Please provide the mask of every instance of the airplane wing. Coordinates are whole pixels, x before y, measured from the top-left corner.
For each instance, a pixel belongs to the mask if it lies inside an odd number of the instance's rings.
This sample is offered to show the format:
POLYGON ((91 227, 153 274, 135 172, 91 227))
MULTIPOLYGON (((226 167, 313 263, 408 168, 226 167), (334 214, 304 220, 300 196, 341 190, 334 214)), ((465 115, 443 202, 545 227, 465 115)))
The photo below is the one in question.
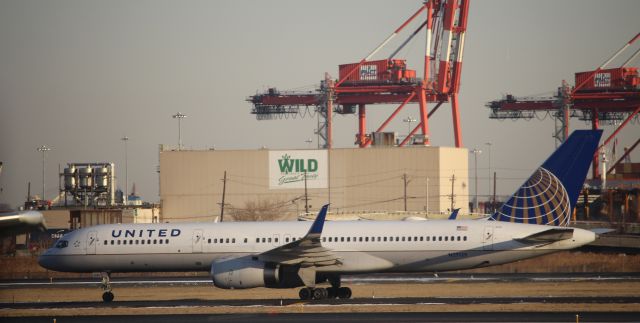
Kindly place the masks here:
POLYGON ((573 237, 573 228, 552 228, 523 237, 514 239, 524 242, 552 242, 569 239, 573 237))
POLYGON ((21 234, 26 232, 39 230, 40 231, 46 230, 46 225, 42 213, 34 211, 27 212, 0 216, 0 236, 5 236, 13 234, 21 234))
POLYGON ((289 265, 300 265, 304 267, 311 266, 325 266, 337 264, 340 260, 335 253, 321 245, 321 235, 326 216, 327 211, 329 204, 323 206, 307 234, 301 239, 267 251, 257 255, 259 260, 267 262, 271 262, 289 265))

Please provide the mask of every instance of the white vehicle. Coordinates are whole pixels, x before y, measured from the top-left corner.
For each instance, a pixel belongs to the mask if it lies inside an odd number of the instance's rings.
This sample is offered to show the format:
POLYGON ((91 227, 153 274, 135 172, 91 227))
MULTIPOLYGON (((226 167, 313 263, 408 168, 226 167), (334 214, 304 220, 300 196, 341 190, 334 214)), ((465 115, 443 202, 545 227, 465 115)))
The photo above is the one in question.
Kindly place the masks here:
POLYGON ((51 270, 70 272, 103 272, 103 301, 113 300, 109 278, 111 272, 209 271, 216 288, 237 289, 260 287, 277 288, 304 287, 299 291, 300 299, 351 298, 351 289, 341 286, 341 276, 370 273, 436 272, 468 269, 502 264, 582 246, 596 240, 593 232, 567 226, 602 131, 580 130, 574 132, 495 214, 484 220, 378 221, 325 221, 328 204, 323 207, 314 222, 256 222, 123 224, 103 225, 85 228, 68 233, 39 258, 40 265, 51 270), (319 289, 316 285, 328 281, 332 287, 319 289))

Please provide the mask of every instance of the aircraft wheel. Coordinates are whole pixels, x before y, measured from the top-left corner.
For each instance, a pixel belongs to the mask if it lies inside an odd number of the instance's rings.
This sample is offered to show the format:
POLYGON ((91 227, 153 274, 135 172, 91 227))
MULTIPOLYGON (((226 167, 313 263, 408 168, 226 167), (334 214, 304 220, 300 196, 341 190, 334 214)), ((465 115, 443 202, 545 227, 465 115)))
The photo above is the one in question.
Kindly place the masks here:
POLYGON ((327 293, 327 297, 330 299, 334 299, 334 298, 338 297, 338 290, 340 289, 333 287, 328 287, 330 288, 326 288, 327 293))
POLYGON ((352 294, 352 292, 350 288, 346 287, 342 287, 338 289, 337 293, 337 297, 341 299, 347 299, 351 298, 352 294))
POLYGON ((327 289, 321 288, 315 288, 317 289, 313 289, 313 299, 318 300, 324 299, 327 298, 328 294, 327 289))
POLYGON ((105 292, 104 294, 103 292, 102 298, 105 303, 107 303, 111 302, 114 298, 114 294, 111 292, 105 292))
POLYGON ((312 289, 310 288, 304 287, 306 288, 302 288, 299 292, 299 296, 301 300, 308 300, 312 298, 312 289))

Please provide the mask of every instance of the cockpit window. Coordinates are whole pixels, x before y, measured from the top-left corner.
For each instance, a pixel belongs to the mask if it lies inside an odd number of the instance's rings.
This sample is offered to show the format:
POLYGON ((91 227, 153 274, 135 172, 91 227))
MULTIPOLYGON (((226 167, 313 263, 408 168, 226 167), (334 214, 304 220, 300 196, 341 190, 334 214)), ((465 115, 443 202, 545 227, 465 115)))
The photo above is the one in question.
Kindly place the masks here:
POLYGON ((59 240, 61 241, 58 241, 55 247, 58 248, 66 248, 68 245, 68 241, 64 240, 59 240))

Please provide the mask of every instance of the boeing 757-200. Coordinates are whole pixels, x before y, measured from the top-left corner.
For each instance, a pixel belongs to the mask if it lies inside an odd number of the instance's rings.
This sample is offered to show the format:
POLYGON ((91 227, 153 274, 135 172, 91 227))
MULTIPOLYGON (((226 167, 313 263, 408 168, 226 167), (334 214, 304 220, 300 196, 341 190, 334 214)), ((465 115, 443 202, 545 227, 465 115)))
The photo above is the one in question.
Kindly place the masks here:
POLYGON ((595 233, 582 229, 567 227, 602 132, 589 130, 577 130, 569 137, 494 214, 483 220, 383 221, 325 221, 328 205, 323 206, 314 222, 223 222, 128 224, 101 225, 79 229, 65 235, 39 258, 40 265, 51 270, 70 272, 99 272, 103 274, 103 301, 108 302, 114 299, 109 278, 111 273, 131 272, 208 271, 216 288, 239 289, 260 287, 275 288, 301 288, 299 293, 300 299, 351 298, 351 290, 341 285, 341 276, 370 273, 436 272, 468 269, 502 264, 583 246, 595 240, 595 233), (315 286, 328 281, 331 287, 321 288, 315 286))

